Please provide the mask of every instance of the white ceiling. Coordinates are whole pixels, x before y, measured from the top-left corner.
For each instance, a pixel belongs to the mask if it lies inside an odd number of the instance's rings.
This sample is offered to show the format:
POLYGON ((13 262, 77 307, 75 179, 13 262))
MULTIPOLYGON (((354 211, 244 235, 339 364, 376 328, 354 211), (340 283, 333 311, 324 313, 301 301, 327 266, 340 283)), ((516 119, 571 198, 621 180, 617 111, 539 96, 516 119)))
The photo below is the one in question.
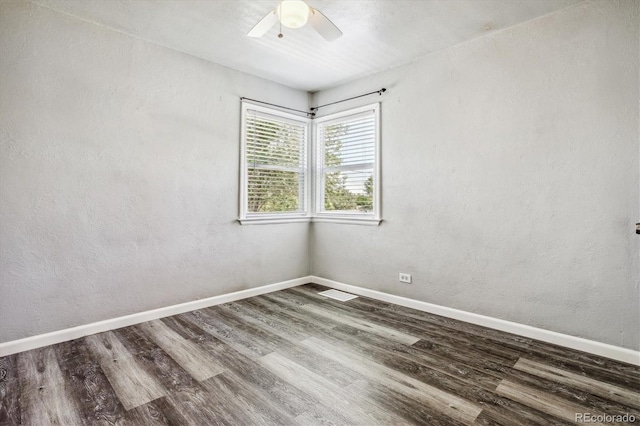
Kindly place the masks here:
POLYGON ((246 33, 264 16, 277 5, 278 1, 229 0, 33 0, 40 4, 154 43, 168 47, 238 70, 275 81, 297 89, 315 91, 336 86, 361 77, 401 65, 431 53, 565 8, 583 0, 429 0, 407 1, 373 0, 309 0, 308 4, 322 12, 342 30, 345 35, 333 42, 327 42, 309 26, 295 30, 284 29, 284 38, 277 39, 278 29, 274 27, 264 37, 257 39, 246 37, 246 33))

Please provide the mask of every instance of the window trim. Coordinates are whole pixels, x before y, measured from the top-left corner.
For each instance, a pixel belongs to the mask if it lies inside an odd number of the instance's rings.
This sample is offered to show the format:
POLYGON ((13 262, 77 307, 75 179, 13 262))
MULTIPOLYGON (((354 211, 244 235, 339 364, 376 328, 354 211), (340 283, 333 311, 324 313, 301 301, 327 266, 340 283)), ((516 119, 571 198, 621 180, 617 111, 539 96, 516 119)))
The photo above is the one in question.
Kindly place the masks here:
POLYGON ((312 185, 309 171, 312 159, 310 145, 311 120, 307 118, 284 112, 271 108, 267 108, 245 100, 241 100, 241 115, 240 132, 241 136, 240 157, 240 179, 239 183, 240 187, 239 212, 238 222, 243 225, 284 223, 299 222, 309 222, 312 214, 310 201, 311 197, 312 185), (303 207, 303 212, 252 213, 248 211, 248 173, 246 149, 247 149, 246 132, 248 113, 251 110, 278 117, 298 123, 304 123, 305 137, 304 141, 306 153, 306 168, 303 172, 305 176, 303 207))
POLYGON ((312 123, 313 128, 312 137, 312 152, 314 160, 311 164, 312 170, 313 189, 312 222, 324 222, 350 224, 377 225, 381 223, 381 187, 380 128, 380 102, 339 112, 315 119, 312 123), (373 195, 373 211, 369 213, 363 213, 348 211, 323 211, 322 207, 324 203, 323 196, 323 165, 324 161, 322 157, 323 151, 320 146, 319 136, 319 125, 333 121, 338 121, 343 118, 362 114, 373 110, 375 124, 375 138, 374 145, 375 158, 373 169, 374 190, 373 195))
POLYGON ((318 118, 314 120, 257 104, 243 99, 241 105, 240 140, 239 216, 236 220, 242 225, 321 222, 358 225, 366 225, 377 226, 382 222, 381 213, 381 189, 380 102, 350 109, 318 118), (255 213, 248 212, 248 189, 246 125, 248 109, 300 123, 305 123, 305 136, 306 160, 303 212, 255 213), (322 170, 318 147, 318 124, 364 113, 373 110, 375 122, 375 157, 373 174, 374 184, 374 197, 373 211, 369 213, 362 213, 350 211, 322 211, 318 207, 323 205, 321 199, 323 179, 319 175, 322 170))

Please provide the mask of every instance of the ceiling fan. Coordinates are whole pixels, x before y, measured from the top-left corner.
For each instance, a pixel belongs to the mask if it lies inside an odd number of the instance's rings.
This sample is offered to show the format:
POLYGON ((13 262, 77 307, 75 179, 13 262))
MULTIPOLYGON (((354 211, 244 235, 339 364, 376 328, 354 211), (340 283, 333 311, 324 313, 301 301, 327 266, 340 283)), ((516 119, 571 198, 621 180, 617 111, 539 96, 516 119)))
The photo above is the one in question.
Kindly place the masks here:
MULTIPOLYGON (((300 0, 281 0, 277 8, 270 12, 263 18, 246 34, 250 37, 261 37, 278 22, 283 26, 294 29, 303 27, 308 23, 324 38, 328 41, 332 41, 342 36, 342 32, 324 15, 319 11, 309 6, 304 2, 300 0)), ((281 29, 278 38, 283 38, 281 29)))

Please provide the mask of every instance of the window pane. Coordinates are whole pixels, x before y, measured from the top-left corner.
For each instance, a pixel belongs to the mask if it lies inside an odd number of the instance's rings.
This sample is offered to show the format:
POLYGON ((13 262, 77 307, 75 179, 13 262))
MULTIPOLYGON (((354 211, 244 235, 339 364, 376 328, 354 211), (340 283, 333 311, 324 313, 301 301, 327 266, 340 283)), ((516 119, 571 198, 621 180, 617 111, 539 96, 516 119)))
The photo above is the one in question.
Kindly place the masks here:
POLYGON ((373 169, 360 170, 325 172, 324 177, 324 209, 327 211, 338 211, 369 212, 373 211, 373 169))
POLYGON ((307 167, 307 123, 290 117, 281 117, 277 112, 271 113, 251 109, 247 109, 245 123, 245 136, 246 214, 275 213, 287 213, 306 212, 305 194, 307 167))
POLYGON ((253 213, 272 212, 293 212, 301 210, 301 190, 304 186, 303 181, 303 174, 295 172, 277 170, 255 169, 248 169, 248 211, 253 213))
POLYGON ((304 152, 305 132, 303 127, 289 124, 270 121, 260 117, 251 117, 247 121, 246 135, 247 141, 247 162, 249 166, 260 164, 266 164, 287 167, 303 167, 305 162, 304 152))
POLYGON ((344 166, 358 164, 372 164, 375 160, 375 118, 371 116, 326 125, 322 130, 322 135, 324 139, 324 167, 329 167, 344 166))
POLYGON ((316 138, 318 145, 319 172, 322 178, 319 183, 317 202, 321 213, 332 214, 326 217, 338 218, 342 216, 356 219, 360 213, 363 217, 379 216, 379 200, 373 195, 379 192, 376 187, 379 183, 377 179, 379 164, 377 160, 378 126, 378 104, 371 105, 320 118, 316 123, 316 138))
POLYGON ((304 167, 304 128, 287 124, 270 122, 263 119, 251 117, 254 119, 247 120, 247 164, 250 166, 260 164, 266 164, 287 167, 304 167))

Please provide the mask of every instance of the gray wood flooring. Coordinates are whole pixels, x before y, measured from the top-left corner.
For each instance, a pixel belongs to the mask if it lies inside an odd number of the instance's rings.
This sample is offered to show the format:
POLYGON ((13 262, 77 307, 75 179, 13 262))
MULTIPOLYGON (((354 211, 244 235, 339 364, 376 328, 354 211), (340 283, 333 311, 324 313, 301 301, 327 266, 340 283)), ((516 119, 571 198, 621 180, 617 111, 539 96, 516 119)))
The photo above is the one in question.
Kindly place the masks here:
POLYGON ((625 424, 624 419, 640 425, 640 368, 553 345, 361 297, 342 303, 316 294, 326 288, 310 284, 283 291, 195 311, 0 358, 0 423, 4 425, 312 425, 567 425, 590 419, 606 424, 625 424))

